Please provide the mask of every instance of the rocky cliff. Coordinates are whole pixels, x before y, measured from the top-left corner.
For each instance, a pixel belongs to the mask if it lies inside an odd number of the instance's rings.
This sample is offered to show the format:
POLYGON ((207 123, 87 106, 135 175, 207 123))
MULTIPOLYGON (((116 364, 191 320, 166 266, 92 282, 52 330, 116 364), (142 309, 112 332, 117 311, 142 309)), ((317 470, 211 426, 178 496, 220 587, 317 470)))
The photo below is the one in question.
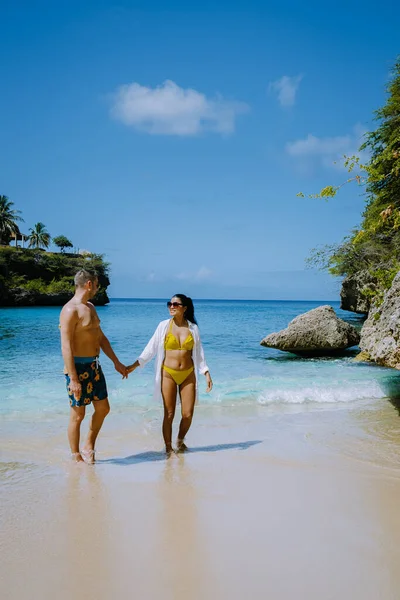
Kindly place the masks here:
POLYGON ((370 275, 365 269, 355 274, 348 276, 343 280, 340 294, 341 298, 341 309, 361 314, 368 314, 370 307, 372 298, 377 286, 376 278, 370 275))
POLYGON ((380 365, 400 369, 400 271, 394 279, 391 288, 385 293, 383 301, 379 306, 375 304, 371 306, 368 317, 363 326, 361 331, 360 348, 364 359, 373 361, 380 365))
POLYGON ((74 292, 73 278, 75 273, 82 268, 96 269, 99 277, 100 289, 93 302, 98 305, 108 304, 107 288, 110 283, 108 276, 108 265, 100 255, 89 254, 84 256, 74 254, 52 253, 39 250, 31 250, 5 246, 0 248, 0 306, 61 306, 71 298, 74 292))

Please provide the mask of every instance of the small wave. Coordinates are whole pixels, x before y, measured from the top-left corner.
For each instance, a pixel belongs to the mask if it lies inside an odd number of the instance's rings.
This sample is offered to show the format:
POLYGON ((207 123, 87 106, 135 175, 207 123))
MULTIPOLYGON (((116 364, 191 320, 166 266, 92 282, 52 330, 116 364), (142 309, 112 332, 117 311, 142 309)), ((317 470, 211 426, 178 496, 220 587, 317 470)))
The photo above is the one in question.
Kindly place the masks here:
POLYGON ((343 387, 345 386, 314 386, 304 387, 297 389, 275 389, 265 390, 259 394, 257 399, 258 403, 264 405, 276 403, 298 404, 311 403, 347 403, 367 399, 380 399, 386 397, 385 393, 378 383, 373 383, 369 382, 369 385, 362 386, 362 385, 343 387))

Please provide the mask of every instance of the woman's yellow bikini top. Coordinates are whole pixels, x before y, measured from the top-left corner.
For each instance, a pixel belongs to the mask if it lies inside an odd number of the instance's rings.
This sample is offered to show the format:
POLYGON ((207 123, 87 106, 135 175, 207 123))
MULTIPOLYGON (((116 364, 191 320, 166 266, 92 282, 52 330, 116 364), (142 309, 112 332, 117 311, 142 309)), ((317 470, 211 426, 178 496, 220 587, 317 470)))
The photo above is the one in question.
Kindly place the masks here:
POLYGON ((169 328, 164 341, 164 346, 165 350, 184 350, 191 351, 194 346, 194 340, 190 332, 188 336, 183 343, 181 347, 176 337, 172 333, 172 325, 173 319, 171 319, 169 328))

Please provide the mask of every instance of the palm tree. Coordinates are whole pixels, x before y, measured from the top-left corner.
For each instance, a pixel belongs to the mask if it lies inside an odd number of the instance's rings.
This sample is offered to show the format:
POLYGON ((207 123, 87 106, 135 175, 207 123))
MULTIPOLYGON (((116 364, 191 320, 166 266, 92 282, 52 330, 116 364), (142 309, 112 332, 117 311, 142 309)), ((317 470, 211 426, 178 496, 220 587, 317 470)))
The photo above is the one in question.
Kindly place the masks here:
POLYGON ((29 247, 38 249, 43 247, 44 248, 48 248, 49 244, 50 244, 51 238, 50 234, 47 232, 46 227, 42 222, 39 222, 34 225, 34 228, 30 228, 29 231, 31 232, 29 238, 29 247))
POLYGON ((18 221, 24 221, 20 215, 22 213, 18 210, 13 209, 14 203, 8 199, 8 197, 4 195, 0 195, 0 245, 8 244, 11 238, 21 233, 17 224, 18 221))

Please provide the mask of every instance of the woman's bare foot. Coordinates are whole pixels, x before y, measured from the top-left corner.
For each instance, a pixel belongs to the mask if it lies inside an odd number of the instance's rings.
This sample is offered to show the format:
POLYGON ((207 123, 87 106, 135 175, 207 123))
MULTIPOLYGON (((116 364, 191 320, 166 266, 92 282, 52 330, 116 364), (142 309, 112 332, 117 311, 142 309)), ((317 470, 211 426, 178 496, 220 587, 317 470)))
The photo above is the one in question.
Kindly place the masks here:
POLYGON ((166 457, 169 458, 172 456, 173 452, 173 450, 172 445, 170 446, 166 446, 165 450, 166 454, 166 457))
POLYGON ((81 453, 84 460, 87 464, 95 464, 95 450, 93 449, 82 449, 81 453))
POLYGON ((187 451, 188 449, 188 448, 184 442, 184 440, 178 438, 177 441, 176 447, 176 451, 177 453, 181 453, 187 451))
POLYGON ((84 462, 84 461, 80 453, 81 452, 74 452, 76 453, 71 453, 71 457, 73 461, 77 463, 84 462))

